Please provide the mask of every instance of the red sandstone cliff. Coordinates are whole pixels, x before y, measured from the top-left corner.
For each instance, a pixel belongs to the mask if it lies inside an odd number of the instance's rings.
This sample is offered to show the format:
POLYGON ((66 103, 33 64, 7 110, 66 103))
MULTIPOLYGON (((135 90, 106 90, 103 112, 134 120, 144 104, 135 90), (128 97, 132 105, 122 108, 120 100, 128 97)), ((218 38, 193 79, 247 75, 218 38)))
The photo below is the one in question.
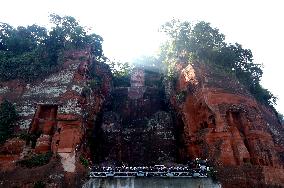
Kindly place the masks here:
POLYGON ((184 145, 179 151, 182 158, 194 158, 198 157, 207 158, 218 167, 218 176, 224 187, 248 187, 271 186, 284 186, 284 178, 283 161, 281 161, 281 152, 283 152, 283 129, 277 119, 274 112, 268 107, 259 104, 235 78, 216 68, 210 65, 196 62, 180 69, 177 83, 175 89, 169 90, 171 103, 177 112, 178 116, 178 125, 182 131, 180 136, 183 141, 184 145))
POLYGON ((171 83, 165 84, 166 95, 162 92, 163 86, 159 83, 161 75, 151 72, 146 73, 142 70, 134 71, 131 78, 131 87, 111 87, 112 75, 107 65, 103 63, 93 62, 88 51, 66 52, 66 58, 60 70, 45 78, 40 78, 30 83, 18 81, 3 82, 0 89, 0 99, 6 98, 15 103, 20 116, 17 131, 26 130, 30 136, 29 142, 19 138, 9 139, 0 149, 0 186, 11 186, 33 187, 36 181, 43 181, 50 187, 75 187, 82 184, 86 170, 80 163, 80 156, 89 157, 95 153, 101 163, 125 162, 129 164, 136 164, 177 163, 198 157, 209 159, 216 167, 218 171, 217 177, 224 187, 255 187, 284 186, 283 155, 284 132, 273 111, 268 107, 259 104, 235 78, 223 71, 206 64, 196 62, 189 65, 179 65, 178 78, 175 85, 171 83), (16 163, 37 153, 45 153, 50 151, 54 153, 53 157, 48 164, 30 169, 20 166, 16 163), (169 97, 171 108, 165 106, 164 100, 165 95, 169 97), (91 67, 99 80, 94 81, 90 76, 91 67))
POLYGON ((29 136, 27 142, 20 138, 14 138, 7 141, 0 149, 0 186, 33 187, 34 183, 39 181, 48 182, 46 186, 57 187, 71 186, 76 187, 82 184, 80 178, 84 177, 85 170, 79 161, 80 156, 88 157, 89 153, 86 139, 93 126, 96 114, 101 110, 103 104, 111 89, 111 73, 107 65, 92 60, 92 58, 88 50, 66 52, 63 63, 59 70, 44 78, 40 78, 30 83, 26 83, 19 81, 11 81, 1 84, 0 94, 2 99, 7 99, 14 103, 19 114, 20 118, 17 124, 17 128, 16 133, 27 132, 29 136), (30 169, 18 166, 17 162, 37 154, 48 152, 52 152, 53 156, 51 160, 47 165, 30 169), (94 80, 90 76, 90 68, 99 77, 101 82, 99 86, 91 88, 89 83, 94 80))

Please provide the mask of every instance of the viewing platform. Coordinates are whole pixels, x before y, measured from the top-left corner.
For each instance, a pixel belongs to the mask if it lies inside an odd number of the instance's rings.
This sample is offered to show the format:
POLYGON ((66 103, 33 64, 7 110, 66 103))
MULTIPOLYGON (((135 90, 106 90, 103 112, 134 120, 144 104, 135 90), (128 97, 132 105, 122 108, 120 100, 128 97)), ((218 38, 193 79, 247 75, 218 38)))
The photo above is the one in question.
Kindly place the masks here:
POLYGON ((90 179, 91 178, 114 177, 120 178, 123 177, 177 177, 181 178, 182 177, 204 178, 208 177, 208 175, 212 169, 213 168, 208 167, 206 163, 206 161, 202 160, 197 163, 193 161, 190 165, 178 166, 173 166, 167 167, 163 165, 145 166, 123 166, 117 167, 105 166, 93 167, 93 168, 89 174, 90 179))

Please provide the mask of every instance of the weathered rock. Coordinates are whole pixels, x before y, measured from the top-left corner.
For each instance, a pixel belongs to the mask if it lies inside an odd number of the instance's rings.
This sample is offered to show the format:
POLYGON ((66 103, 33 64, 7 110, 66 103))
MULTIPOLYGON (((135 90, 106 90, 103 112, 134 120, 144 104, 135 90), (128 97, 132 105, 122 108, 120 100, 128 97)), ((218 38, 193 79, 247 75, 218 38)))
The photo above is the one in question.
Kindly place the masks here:
POLYGON ((102 122, 96 133, 96 146, 100 148, 95 156, 99 155, 103 158, 98 161, 112 163, 125 163, 135 165, 163 163, 175 161, 176 150, 174 129, 170 113, 163 111, 164 102, 163 89, 158 82, 161 78, 160 74, 152 72, 145 77, 143 69, 134 69, 131 76, 131 87, 122 87, 114 88, 112 94, 112 103, 110 104, 112 111, 107 111, 102 114, 102 122), (144 86, 146 82, 148 86, 144 86))
POLYGON ((52 139, 50 135, 42 134, 37 140, 35 148, 35 152, 38 153, 45 153, 49 151, 51 151, 51 139, 52 139))
POLYGON ((82 142, 83 134, 84 136, 83 128, 80 121, 76 120, 59 120, 57 124, 57 130, 54 135, 52 141, 52 151, 58 153, 68 153, 75 152, 76 149, 79 149, 79 146, 82 142))
POLYGON ((0 168, 3 172, 12 170, 15 166, 15 162, 21 158, 21 154, 23 151, 26 143, 24 140, 17 138, 11 138, 13 139, 8 139, 0 148, 0 168))
MULTIPOLYGON (((180 121, 183 131, 181 135, 185 147, 180 150, 183 159, 200 157, 209 159, 214 163, 226 169, 227 166, 234 166, 240 171, 244 170, 243 166, 249 164, 255 166, 264 166, 268 169, 277 169, 281 175, 283 172, 282 163, 279 158, 278 151, 270 130, 273 123, 272 127, 280 127, 275 116, 268 107, 265 107, 257 102, 249 93, 236 79, 222 71, 209 65, 196 62, 193 64, 189 65, 180 71, 176 92, 172 92, 171 103, 180 115, 180 121), (269 111, 264 114, 263 111, 269 111)), ((273 183, 273 181, 267 182, 263 177, 261 183, 271 185, 284 185, 283 179, 279 179, 273 183)), ((272 177, 271 170, 261 170, 258 173, 264 176, 272 177)), ((249 186, 260 185, 252 181, 244 186, 249 186)), ((251 171, 241 174, 236 174, 236 176, 243 176, 251 171)), ((232 170, 230 175, 234 176, 234 170, 232 170)), ((277 146, 283 149, 283 145, 277 146)), ((245 180, 250 182, 250 178, 245 180)))
POLYGON ((48 186, 61 187, 75 187, 83 183, 81 179, 86 171, 79 161, 80 155, 89 158, 94 158, 94 162, 102 164, 113 164, 148 165, 185 162, 196 157, 207 158, 218 170, 217 176, 224 187, 247 187, 284 186, 284 173, 283 169, 284 153, 284 130, 272 109, 257 102, 244 86, 239 83, 235 77, 211 65, 196 62, 189 65, 182 63, 177 65, 178 77, 176 85, 172 82, 166 81, 162 85, 160 73, 136 68, 131 75, 130 87, 118 87, 112 88, 112 76, 108 66, 103 63, 95 62, 91 63, 91 56, 88 50, 67 53, 70 58, 65 61, 60 70, 46 77, 27 83, 17 80, 1 83, 0 92, 0 100, 6 98, 15 103, 21 117, 17 123, 19 129, 28 131, 30 135, 27 146, 23 140, 16 139, 8 140, 1 149, 0 160, 0 176, 4 177, 3 186, 14 182, 13 186, 33 186, 36 181, 44 181, 48 186), (54 157, 49 164, 33 169, 25 169, 16 165, 16 161, 26 156, 35 153, 44 153, 49 151, 58 154, 59 158, 54 157), (166 105, 165 99, 169 99, 170 107, 166 105), (24 173, 23 177, 12 177, 24 173), (37 173, 33 178, 33 173, 37 173), (47 169, 48 173, 44 174, 47 169))
MULTIPOLYGON (((76 167, 81 165, 76 162, 83 151, 87 152, 86 145, 87 133, 92 131, 96 115, 102 110, 103 104, 111 89, 111 80, 112 76, 108 66, 106 64, 93 61, 88 49, 83 51, 65 52, 66 59, 59 70, 44 78, 40 78, 28 83, 17 80, 1 83, 0 94, 0 99, 7 99, 15 103, 17 111, 19 112, 18 130, 22 132, 23 130, 29 132, 28 145, 21 144, 21 149, 16 142, 9 144, 9 141, 5 144, 9 149, 11 154, 4 156, 0 155, 0 159, 5 159, 7 165, 8 158, 12 165, 8 170, 12 171, 16 170, 23 171, 14 165, 17 160, 33 153, 34 152, 39 153, 52 152, 56 155, 61 156, 61 163, 63 171, 70 173, 77 173, 81 168, 76 167), (93 67, 92 74, 95 74, 102 78, 100 88, 89 88, 89 82, 93 79, 90 75, 89 67, 93 67)), ((76 177, 69 174, 70 178, 63 178, 61 181, 67 180, 71 182, 77 182, 76 177), (70 180, 71 177, 75 180, 70 180)), ((58 182, 51 180, 49 182, 53 182, 56 186, 58 182)), ((22 185, 29 186, 25 181, 22 185)), ((45 176, 43 181, 47 180, 45 176)))
POLYGON ((0 147, 0 154, 9 154, 13 155, 16 154, 20 154, 23 150, 24 147, 26 143, 23 139, 15 138, 11 138, 13 139, 9 139, 3 144, 4 145, 0 147))

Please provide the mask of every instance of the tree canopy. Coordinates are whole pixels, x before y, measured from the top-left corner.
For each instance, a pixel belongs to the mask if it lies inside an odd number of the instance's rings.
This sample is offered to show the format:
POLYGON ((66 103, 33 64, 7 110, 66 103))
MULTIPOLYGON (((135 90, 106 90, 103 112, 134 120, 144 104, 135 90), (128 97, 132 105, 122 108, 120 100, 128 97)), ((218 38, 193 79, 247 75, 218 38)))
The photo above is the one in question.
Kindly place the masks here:
POLYGON ((231 44, 225 43, 225 35, 219 32, 218 28, 212 28, 210 23, 202 21, 195 24, 185 21, 184 22, 173 19, 173 20, 164 24, 161 30, 169 36, 169 40, 162 46, 160 56, 162 60, 168 67, 168 75, 173 77, 174 64, 178 61, 187 63, 196 60, 206 63, 212 63, 232 74, 234 74, 241 83, 262 103, 268 105, 272 105, 276 103, 276 98, 272 93, 265 89, 259 84, 263 73, 261 65, 253 62, 253 56, 251 50, 245 49, 239 43, 231 44))
POLYGON ((11 136, 14 130, 14 123, 16 122, 18 115, 13 104, 6 100, 5 100, 1 103, 0 108, 0 144, 2 143, 11 136))
POLYGON ((95 58, 99 60, 103 55, 102 45, 103 39, 98 35, 94 33, 88 34, 87 29, 82 26, 80 26, 76 19, 70 16, 61 16, 54 14, 50 14, 50 22, 52 26, 50 30, 44 27, 39 26, 35 24, 27 27, 19 26, 15 28, 6 23, 0 23, 0 80, 4 81, 14 79, 22 79, 26 81, 32 80, 40 75, 42 76, 46 75, 60 66, 60 57, 64 50, 77 49, 82 49, 87 47, 91 48, 91 51, 95 58))
MULTIPOLYGON (((15 28, 6 23, 0 23, 0 80, 5 81, 15 79, 21 79, 26 81, 30 81, 39 76, 44 76, 57 69, 60 65, 60 61, 63 51, 73 49, 77 49, 90 48, 92 53, 97 61, 106 61, 102 48, 102 37, 94 33, 88 35, 88 30, 84 27, 80 25, 76 19, 70 16, 60 16, 52 13, 50 16, 51 29, 36 25, 26 26, 28 27, 19 26, 15 28)), ((136 62, 137 66, 156 68, 165 67, 160 64, 161 61, 165 63, 169 77, 174 77, 175 63, 179 61, 187 63, 196 60, 217 65, 228 72, 235 75, 240 82, 261 102, 268 105, 273 105, 277 99, 266 89, 262 88, 260 81, 263 73, 261 65, 253 62, 253 56, 251 50, 245 49, 239 43, 231 44, 225 43, 225 35, 219 32, 217 28, 211 27, 210 23, 202 21, 195 24, 185 21, 173 20, 162 25, 162 31, 168 35, 169 39, 161 48, 161 52, 159 58, 151 57, 144 57, 136 62), (151 65, 142 64, 146 61, 151 63, 151 65)), ((129 65, 125 63, 111 63, 110 66, 115 77, 118 78, 128 78, 128 74, 131 69, 129 65)))
POLYGON ((130 72, 132 71, 133 67, 128 62, 110 61, 108 63, 112 73, 113 77, 113 85, 116 87, 130 87, 130 72))

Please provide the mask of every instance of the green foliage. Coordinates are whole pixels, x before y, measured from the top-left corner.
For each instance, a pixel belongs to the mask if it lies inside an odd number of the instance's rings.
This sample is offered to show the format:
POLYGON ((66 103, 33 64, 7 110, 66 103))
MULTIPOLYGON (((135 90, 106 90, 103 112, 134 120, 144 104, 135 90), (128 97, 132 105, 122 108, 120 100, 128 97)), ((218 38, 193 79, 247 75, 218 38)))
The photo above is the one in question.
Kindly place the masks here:
POLYGON ((87 83, 88 88, 92 90, 95 90, 101 88, 102 84, 102 79, 101 77, 97 75, 96 67, 95 64, 100 62, 94 61, 93 61, 89 67, 89 74, 91 81, 90 79, 87 83))
POLYGON ((93 61, 89 66, 89 75, 91 79, 96 78, 97 77, 96 68, 96 63, 99 63, 95 61, 93 61))
POLYGON ((87 61, 87 57, 85 56, 80 56, 79 59, 79 61, 87 61))
POLYGON ((34 25, 25 27, 21 26, 15 28, 5 23, 0 23, 0 80, 5 81, 15 79, 22 79, 26 81, 30 81, 40 76, 44 76, 55 70, 60 64, 60 59, 62 59, 63 54, 62 52, 66 50, 90 48, 92 53, 97 60, 101 60, 103 56, 102 45, 103 39, 99 35, 93 34, 87 34, 87 30, 78 23, 75 18, 68 16, 61 17, 60 15, 50 14, 50 21, 52 25, 52 29, 49 31, 45 28, 34 24, 34 25))
POLYGON ((168 58, 172 58, 187 62, 189 58, 194 59, 198 58, 203 60, 210 59, 214 56, 214 52, 218 51, 225 46, 225 41, 224 43, 225 36, 219 32, 219 30, 211 27, 209 23, 202 21, 194 25, 187 21, 183 22, 173 19, 172 21, 168 22, 162 26, 162 31, 166 33, 171 38, 162 48, 167 50, 168 55, 165 56, 168 58))
POLYGON ((124 76, 117 76, 113 77, 113 86, 116 87, 130 87, 130 75, 126 75, 124 76))
POLYGON ((258 101, 262 103, 267 105, 271 105, 276 104, 276 102, 277 98, 268 90, 263 88, 259 83, 254 84, 256 85, 250 85, 250 91, 255 97, 258 101))
POLYGON ((225 46, 225 42, 224 41, 225 37, 223 34, 219 33, 219 30, 215 28, 212 28, 209 23, 207 23, 203 21, 199 22, 195 25, 189 38, 189 43, 188 47, 192 53, 193 52, 199 58, 210 59, 214 58, 215 53, 217 52, 225 46))
POLYGON ((6 100, 5 100, 1 103, 0 108, 0 144, 4 142, 10 137, 12 136, 14 129, 14 125, 17 119, 18 115, 15 109, 14 105, 6 100))
POLYGON ((112 61, 108 63, 110 67, 111 71, 112 72, 114 77, 124 76, 128 76, 133 68, 128 62, 116 62, 112 61))
POLYGON ((186 63, 190 61, 198 60, 205 63, 211 63, 230 73, 235 75, 240 82, 255 96, 257 100, 266 105, 273 105, 276 101, 276 97, 267 90, 261 87, 260 82, 263 73, 261 67, 261 65, 253 63, 253 56, 251 50, 247 49, 243 49, 241 45, 237 43, 235 44, 227 44, 225 41, 225 36, 216 28, 212 28, 210 24, 202 21, 195 24, 195 25, 188 22, 182 22, 178 20, 173 20, 168 22, 162 26, 162 31, 166 33, 170 38, 161 48, 160 57, 162 62, 166 64, 168 68, 167 75, 170 79, 175 77, 175 62, 182 62, 186 63))
POLYGON ((14 79, 22 79, 26 81, 30 81, 39 76, 44 76, 46 75, 55 68, 54 65, 49 64, 48 62, 48 58, 45 58, 39 51, 35 50, 33 51, 24 53, 16 56, 10 55, 6 52, 2 53, 0 56, 0 80, 4 81, 14 79), (2 57, 5 56, 4 58, 2 57))
POLYGON ((92 54, 97 58, 99 58, 103 56, 102 45, 103 39, 99 35, 92 33, 94 34, 87 34, 87 30, 84 27, 80 26, 76 19, 74 17, 68 16, 61 17, 61 16, 55 14, 51 14, 50 17, 51 22, 54 26, 53 25, 52 29, 49 34, 51 39, 50 42, 59 48, 63 47, 67 49, 81 49, 87 47, 91 47, 92 54))
POLYGON ((284 118, 283 114, 282 114, 278 112, 278 114, 277 112, 278 118, 281 124, 284 125, 284 118))
POLYGON ((177 94, 176 95, 176 99, 179 104, 183 103, 183 101, 184 103, 186 98, 187 92, 185 91, 181 91, 177 94))
POLYGON ((88 81, 87 84, 89 88, 93 90, 98 89, 101 87, 102 83, 102 79, 99 77, 97 76, 91 80, 88 81))
POLYGON ((80 163, 85 167, 87 168, 89 166, 89 162, 86 158, 81 155, 79 159, 80 159, 80 163))
POLYGON ((5 23, 0 23, 0 50, 3 51, 9 51, 14 53, 14 55, 18 55, 23 53, 26 52, 32 51, 38 46, 44 44, 44 40, 46 39, 47 35, 47 30, 43 27, 38 26, 34 24, 35 25, 25 27, 21 26, 14 28, 11 26, 5 23))
POLYGON ((131 72, 133 68, 129 63, 125 62, 126 63, 119 62, 115 62, 111 61, 113 62, 109 62, 109 64, 111 71, 113 75, 113 83, 114 87, 129 87, 130 85, 130 72, 131 72))
POLYGON ((27 141, 31 140, 31 134, 26 132, 23 132, 16 135, 16 136, 21 139, 27 141))
POLYGON ((83 88, 81 93, 83 97, 86 97, 90 95, 91 93, 91 89, 87 86, 83 87, 83 88))
POLYGON ((49 152, 42 154, 38 154, 31 157, 32 158, 24 159, 22 160, 17 162, 20 166, 30 168, 41 166, 42 166, 49 163, 50 160, 52 156, 52 153, 50 152, 49 152))
POLYGON ((176 69, 175 68, 177 57, 174 47, 174 42, 170 43, 171 42, 167 42, 161 46, 160 51, 160 58, 159 58, 163 64, 165 64, 167 68, 166 69, 166 76, 171 80, 173 80, 177 75, 176 69))

